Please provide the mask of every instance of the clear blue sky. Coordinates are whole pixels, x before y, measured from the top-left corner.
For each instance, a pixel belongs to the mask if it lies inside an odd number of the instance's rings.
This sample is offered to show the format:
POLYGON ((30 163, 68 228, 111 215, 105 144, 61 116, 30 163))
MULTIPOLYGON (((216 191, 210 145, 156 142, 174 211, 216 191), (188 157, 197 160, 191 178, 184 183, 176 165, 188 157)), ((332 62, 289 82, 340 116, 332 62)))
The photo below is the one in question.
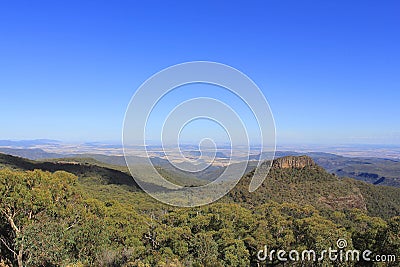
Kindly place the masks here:
POLYGON ((225 1, 87 1, 0 1, 0 139, 20 139, 49 138, 70 141, 120 140, 124 112, 135 89, 151 75, 168 66, 187 61, 208 60, 228 64, 244 72, 256 82, 263 91, 273 111, 276 123, 278 143, 373 143, 400 144, 400 1, 225 1))

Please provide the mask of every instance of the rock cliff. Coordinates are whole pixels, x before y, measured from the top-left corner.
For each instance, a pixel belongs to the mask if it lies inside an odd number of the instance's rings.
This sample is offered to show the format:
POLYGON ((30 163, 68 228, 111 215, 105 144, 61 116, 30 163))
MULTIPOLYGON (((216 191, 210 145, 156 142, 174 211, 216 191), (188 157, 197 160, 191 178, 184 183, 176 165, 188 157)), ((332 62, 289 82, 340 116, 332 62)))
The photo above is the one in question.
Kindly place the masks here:
POLYGON ((315 162, 308 156, 288 156, 276 159, 275 159, 273 163, 273 167, 278 168, 284 169, 289 168, 302 168, 307 167, 316 166, 315 162))

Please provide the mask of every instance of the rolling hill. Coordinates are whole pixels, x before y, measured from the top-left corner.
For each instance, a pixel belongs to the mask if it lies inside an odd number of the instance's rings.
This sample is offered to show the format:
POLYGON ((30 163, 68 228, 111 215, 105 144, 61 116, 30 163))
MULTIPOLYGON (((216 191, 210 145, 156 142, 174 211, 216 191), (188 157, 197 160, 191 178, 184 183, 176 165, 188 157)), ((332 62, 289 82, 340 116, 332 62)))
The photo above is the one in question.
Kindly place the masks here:
POLYGON ((253 193, 248 192, 248 188, 253 172, 249 173, 243 178, 239 182, 233 190, 227 196, 235 202, 243 203, 250 206, 256 206, 269 201, 274 201, 280 203, 287 202, 296 203, 302 205, 310 205, 323 210, 346 210, 355 208, 367 211, 370 215, 383 217, 387 218, 400 215, 400 188, 385 186, 379 186, 349 178, 342 178, 327 172, 313 160, 308 156, 287 156, 274 160, 271 170, 262 185, 253 193))

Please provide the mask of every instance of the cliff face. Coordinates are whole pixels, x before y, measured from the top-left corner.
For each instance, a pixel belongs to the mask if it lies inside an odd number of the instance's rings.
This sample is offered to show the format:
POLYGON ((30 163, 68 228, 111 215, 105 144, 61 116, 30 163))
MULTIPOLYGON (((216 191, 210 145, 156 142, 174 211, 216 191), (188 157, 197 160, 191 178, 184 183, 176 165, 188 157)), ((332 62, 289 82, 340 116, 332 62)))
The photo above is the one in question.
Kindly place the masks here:
POLYGON ((330 195, 328 196, 321 196, 318 200, 330 209, 335 210, 351 209, 355 208, 365 210, 367 210, 366 202, 364 198, 359 189, 353 189, 354 191, 358 191, 358 192, 354 194, 350 194, 346 196, 341 196, 335 197, 330 195))
POLYGON ((273 167, 278 168, 284 169, 289 168, 301 168, 313 166, 316 166, 315 162, 308 156, 288 156, 276 159, 275 159, 273 163, 273 167))

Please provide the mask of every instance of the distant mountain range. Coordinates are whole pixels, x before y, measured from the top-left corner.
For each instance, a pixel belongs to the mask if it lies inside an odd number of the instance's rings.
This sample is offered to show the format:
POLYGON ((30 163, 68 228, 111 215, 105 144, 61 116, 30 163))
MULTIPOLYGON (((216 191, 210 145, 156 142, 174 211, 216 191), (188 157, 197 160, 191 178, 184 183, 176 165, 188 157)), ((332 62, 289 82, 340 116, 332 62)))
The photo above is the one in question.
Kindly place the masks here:
POLYGON ((42 145, 57 144, 61 142, 57 140, 47 139, 36 139, 34 140, 0 140, 0 146, 25 147, 30 147, 38 145, 42 145))
POLYGON ((6 154, 25 158, 33 160, 43 159, 50 158, 56 158, 63 157, 64 155, 57 153, 51 153, 47 152, 42 149, 38 148, 16 148, 0 147, 0 152, 6 154))

